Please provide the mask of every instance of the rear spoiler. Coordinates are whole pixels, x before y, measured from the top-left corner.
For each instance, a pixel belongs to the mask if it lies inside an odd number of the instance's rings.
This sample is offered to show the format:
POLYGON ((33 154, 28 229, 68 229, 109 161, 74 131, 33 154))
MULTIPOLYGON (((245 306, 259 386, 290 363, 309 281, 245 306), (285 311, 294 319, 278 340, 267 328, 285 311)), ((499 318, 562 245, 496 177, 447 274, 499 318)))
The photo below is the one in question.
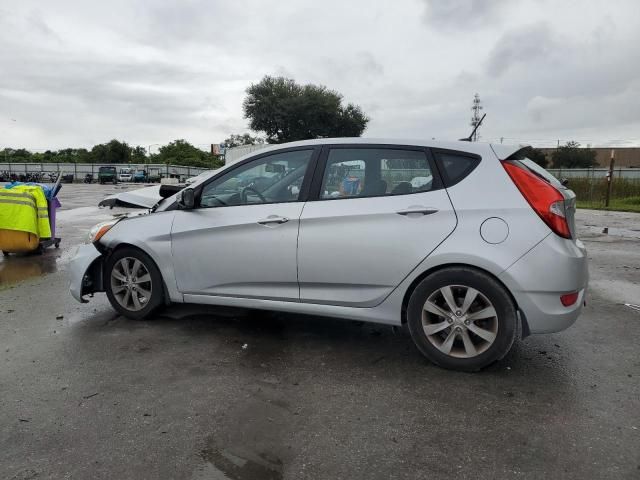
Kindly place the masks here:
POLYGON ((496 156, 500 160, 507 160, 515 154, 530 146, 528 145, 512 145, 494 144, 490 144, 490 145, 496 156))

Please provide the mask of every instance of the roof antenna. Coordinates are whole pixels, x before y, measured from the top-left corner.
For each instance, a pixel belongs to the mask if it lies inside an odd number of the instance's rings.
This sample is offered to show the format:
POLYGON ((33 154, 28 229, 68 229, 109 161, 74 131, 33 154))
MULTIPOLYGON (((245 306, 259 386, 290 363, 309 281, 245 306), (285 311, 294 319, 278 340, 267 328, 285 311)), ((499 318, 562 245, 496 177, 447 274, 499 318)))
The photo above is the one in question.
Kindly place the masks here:
POLYGON ((482 123, 485 117, 486 117, 486 113, 485 113, 478 122, 471 133, 468 137, 459 139, 459 141, 464 141, 471 142, 475 133, 482 123))

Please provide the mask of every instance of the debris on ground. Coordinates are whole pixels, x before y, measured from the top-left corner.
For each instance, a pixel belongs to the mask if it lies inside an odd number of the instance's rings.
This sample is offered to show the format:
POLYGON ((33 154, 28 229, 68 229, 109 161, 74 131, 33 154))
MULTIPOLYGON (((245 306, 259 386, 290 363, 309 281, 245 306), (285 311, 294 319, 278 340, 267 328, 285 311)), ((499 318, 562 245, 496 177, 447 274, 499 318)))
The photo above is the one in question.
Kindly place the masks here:
POLYGON ((640 311, 640 305, 635 304, 625 303, 624 305, 634 310, 639 311, 640 311))

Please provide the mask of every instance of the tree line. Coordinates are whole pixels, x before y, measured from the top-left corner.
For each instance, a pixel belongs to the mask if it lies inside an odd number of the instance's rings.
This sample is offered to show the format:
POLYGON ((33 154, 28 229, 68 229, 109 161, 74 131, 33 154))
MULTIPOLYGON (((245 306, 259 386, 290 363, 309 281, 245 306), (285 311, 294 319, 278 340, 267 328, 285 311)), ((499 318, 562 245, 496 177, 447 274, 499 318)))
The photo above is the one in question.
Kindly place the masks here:
POLYGON ((57 150, 48 150, 44 152, 32 152, 24 148, 16 149, 6 148, 0 151, 0 162, 27 163, 83 163, 106 164, 174 164, 206 168, 216 168, 225 164, 220 155, 213 155, 194 146, 185 140, 179 139, 160 147, 157 152, 150 154, 143 146, 130 146, 125 142, 114 139, 106 143, 96 145, 90 149, 80 148, 69 148, 57 150))

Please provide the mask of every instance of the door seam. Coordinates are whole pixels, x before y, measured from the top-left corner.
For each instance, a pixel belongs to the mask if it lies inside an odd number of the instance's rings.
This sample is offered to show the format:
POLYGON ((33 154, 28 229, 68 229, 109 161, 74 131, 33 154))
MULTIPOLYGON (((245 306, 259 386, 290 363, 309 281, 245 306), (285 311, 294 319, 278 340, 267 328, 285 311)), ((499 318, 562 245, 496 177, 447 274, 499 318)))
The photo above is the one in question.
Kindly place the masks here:
POLYGON ((298 229, 296 243, 296 278, 298 289, 298 302, 302 302, 301 295, 301 289, 299 275, 299 247, 300 233, 302 218, 303 213, 306 206, 307 202, 305 201, 302 206, 300 214, 298 218, 298 229))

